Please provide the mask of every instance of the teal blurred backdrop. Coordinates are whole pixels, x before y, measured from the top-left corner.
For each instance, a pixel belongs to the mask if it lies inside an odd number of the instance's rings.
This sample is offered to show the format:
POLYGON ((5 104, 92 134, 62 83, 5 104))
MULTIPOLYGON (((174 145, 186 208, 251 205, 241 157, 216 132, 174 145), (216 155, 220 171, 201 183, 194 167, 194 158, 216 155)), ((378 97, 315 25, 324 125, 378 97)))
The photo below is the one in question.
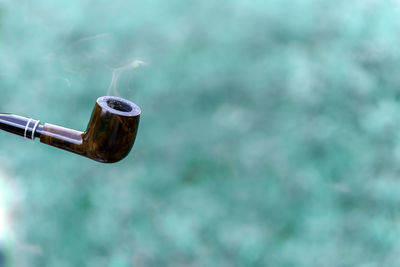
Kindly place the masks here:
POLYGON ((135 146, 130 155, 120 163, 105 165, 60 150, 0 132, 0 242, 7 266, 107 266, 111 267, 142 266, 398 266, 400 250, 400 34, 400 4, 399 0, 385 1, 253 0, 90 1, 86 0, 52 1, 0 0, 0 111, 32 117, 47 122, 81 130, 85 129, 97 97, 107 94, 113 76, 120 78, 111 87, 112 93, 133 101, 142 108, 141 122, 135 146), (138 60, 145 62, 146 66, 123 68, 138 60))

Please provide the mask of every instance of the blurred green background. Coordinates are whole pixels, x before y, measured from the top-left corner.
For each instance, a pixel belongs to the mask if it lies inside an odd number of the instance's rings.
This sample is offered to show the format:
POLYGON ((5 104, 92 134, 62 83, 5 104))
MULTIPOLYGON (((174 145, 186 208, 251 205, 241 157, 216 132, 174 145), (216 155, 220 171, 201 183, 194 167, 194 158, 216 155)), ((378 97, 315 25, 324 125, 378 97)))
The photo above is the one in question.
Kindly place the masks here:
POLYGON ((400 1, 395 1, 241 0, 166 1, 86 0, 52 1, 0 0, 0 111, 32 117, 47 122, 81 130, 85 129, 97 97, 107 94, 113 72, 137 60, 145 61, 148 65, 121 72, 116 86, 118 95, 133 101, 142 108, 141 124, 135 146, 130 155, 120 163, 105 165, 59 150, 4 133, 0 133, 0 167, 2 210, 7 209, 5 221, 0 218, 3 235, 0 240, 8 266, 306 266, 397 266, 400 249, 400 49, 400 1))

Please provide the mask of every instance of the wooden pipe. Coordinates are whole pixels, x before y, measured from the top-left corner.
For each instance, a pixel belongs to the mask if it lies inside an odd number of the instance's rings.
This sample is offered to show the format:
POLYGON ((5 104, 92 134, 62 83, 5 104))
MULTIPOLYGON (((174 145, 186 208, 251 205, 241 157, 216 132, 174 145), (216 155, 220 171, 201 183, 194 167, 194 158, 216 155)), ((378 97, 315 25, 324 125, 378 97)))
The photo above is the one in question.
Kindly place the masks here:
POLYGON ((137 133, 141 111, 139 107, 130 101, 118 97, 108 96, 98 98, 86 131, 82 132, 50 124, 41 125, 40 121, 10 114, 0 114, 0 129, 34 140, 36 137, 40 137, 40 142, 56 147, 78 154, 103 163, 111 163, 119 161, 127 156, 133 146, 137 133))

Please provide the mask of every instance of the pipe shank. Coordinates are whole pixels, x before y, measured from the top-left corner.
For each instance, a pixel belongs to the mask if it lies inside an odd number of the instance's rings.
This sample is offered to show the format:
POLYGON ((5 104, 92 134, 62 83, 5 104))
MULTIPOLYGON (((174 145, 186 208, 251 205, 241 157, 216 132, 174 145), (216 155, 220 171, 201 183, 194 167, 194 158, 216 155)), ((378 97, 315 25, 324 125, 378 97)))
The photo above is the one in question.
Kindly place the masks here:
POLYGON ((43 143, 72 152, 78 154, 83 155, 84 153, 82 146, 83 141, 82 137, 83 133, 79 131, 47 123, 43 127, 40 138, 40 141, 43 143))

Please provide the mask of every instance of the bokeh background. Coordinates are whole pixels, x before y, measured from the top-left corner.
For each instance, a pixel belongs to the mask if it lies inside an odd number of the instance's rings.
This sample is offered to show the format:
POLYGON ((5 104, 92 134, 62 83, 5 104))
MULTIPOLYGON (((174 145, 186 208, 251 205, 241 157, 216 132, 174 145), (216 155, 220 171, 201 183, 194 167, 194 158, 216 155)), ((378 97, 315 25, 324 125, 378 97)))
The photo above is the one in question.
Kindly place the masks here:
POLYGON ((0 132, 0 248, 0 266, 111 266, 398 266, 400 250, 400 19, 400 1, 358 0, 354 1, 286 0, 217 0, 171 1, 82 0, 54 1, 2 0, 0 4, 0 111, 32 117, 47 122, 81 130, 85 129, 97 97, 107 94, 113 76, 119 76, 110 93, 132 100, 142 108, 141 124, 135 146, 131 154, 120 163, 105 165, 59 150, 0 132), (148 66, 124 68, 142 61, 148 66))

